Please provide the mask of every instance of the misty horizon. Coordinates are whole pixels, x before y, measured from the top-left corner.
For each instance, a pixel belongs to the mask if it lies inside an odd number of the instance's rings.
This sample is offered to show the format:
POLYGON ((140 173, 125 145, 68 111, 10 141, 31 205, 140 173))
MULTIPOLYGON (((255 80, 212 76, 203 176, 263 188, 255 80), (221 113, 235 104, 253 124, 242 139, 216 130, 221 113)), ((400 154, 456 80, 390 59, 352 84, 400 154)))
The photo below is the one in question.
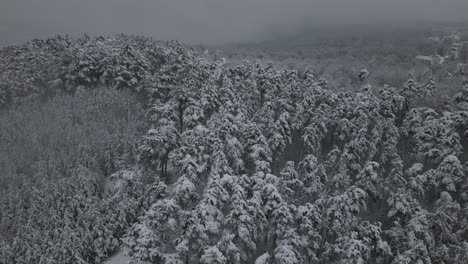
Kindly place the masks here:
POLYGON ((44 38, 59 34, 72 36, 91 35, 112 35, 120 33, 143 35, 160 40, 176 40, 191 44, 215 44, 238 43, 261 41, 312 28, 364 27, 369 26, 375 27, 384 26, 402 27, 406 25, 428 25, 432 23, 443 23, 466 22, 468 10, 468 1, 454 0, 441 2, 417 0, 408 2, 398 1, 379 2, 363 0, 344 1, 340 0, 326 1, 316 1, 294 0, 289 2, 276 0, 272 1, 260 0, 248 1, 244 0, 235 2, 206 0, 186 1, 140 1, 136 3, 129 3, 119 0, 107 0, 96 3, 92 1, 67 1, 47 0, 39 2, 9 0, 1 4, 0 15, 0 46, 18 44, 34 38, 44 38))

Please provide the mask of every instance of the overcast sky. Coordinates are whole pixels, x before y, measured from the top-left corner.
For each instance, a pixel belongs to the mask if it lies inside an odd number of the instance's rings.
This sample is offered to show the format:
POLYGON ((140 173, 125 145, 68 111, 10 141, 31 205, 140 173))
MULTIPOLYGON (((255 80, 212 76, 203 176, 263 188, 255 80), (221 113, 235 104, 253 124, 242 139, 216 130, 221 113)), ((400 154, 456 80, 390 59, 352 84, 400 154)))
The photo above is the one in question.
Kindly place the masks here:
POLYGON ((468 0, 0 0, 0 45, 12 44, 28 40, 35 37, 43 37, 56 34, 66 34, 77 36, 87 33, 93 35, 97 34, 110 35, 117 33, 130 33, 148 35, 160 40, 174 39, 194 43, 207 43, 244 42, 250 40, 259 40, 275 33, 280 33, 309 25, 336 25, 350 23, 366 23, 373 24, 385 22, 418 21, 445 21, 468 20, 468 0))

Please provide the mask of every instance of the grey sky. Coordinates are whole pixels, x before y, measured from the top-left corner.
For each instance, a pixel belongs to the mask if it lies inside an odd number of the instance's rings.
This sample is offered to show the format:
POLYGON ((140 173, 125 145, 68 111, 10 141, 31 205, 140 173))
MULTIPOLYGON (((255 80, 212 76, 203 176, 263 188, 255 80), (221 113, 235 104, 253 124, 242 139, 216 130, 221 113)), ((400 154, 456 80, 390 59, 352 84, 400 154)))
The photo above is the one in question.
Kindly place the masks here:
POLYGON ((445 21, 468 20, 468 0, 234 0, 83 0, 0 0, 0 45, 11 44, 39 37, 57 34, 68 34, 75 36, 87 33, 92 35, 99 34, 109 35, 122 32, 148 35, 160 39, 177 39, 184 42, 203 43, 241 42, 251 40, 259 40, 273 33, 283 32, 310 24, 321 25, 333 24, 338 25, 352 22, 363 23, 371 23, 430 20, 445 21))

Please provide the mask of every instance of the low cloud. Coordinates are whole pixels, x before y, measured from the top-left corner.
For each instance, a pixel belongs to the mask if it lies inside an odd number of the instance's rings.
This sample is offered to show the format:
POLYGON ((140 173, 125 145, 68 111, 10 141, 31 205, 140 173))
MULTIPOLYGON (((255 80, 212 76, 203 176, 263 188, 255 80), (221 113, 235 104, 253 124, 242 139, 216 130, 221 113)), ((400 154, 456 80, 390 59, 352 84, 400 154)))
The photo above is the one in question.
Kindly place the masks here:
POLYGON ((242 42, 267 38, 272 35, 310 26, 342 25, 355 23, 366 24, 374 24, 394 22, 449 21, 468 20, 468 1, 464 0, 384 0, 239 0, 235 1, 219 0, 51 0, 3 0, 0 6, 0 45, 12 44, 28 40, 35 37, 44 37, 56 34, 66 34, 77 36, 87 33, 93 35, 111 35, 117 33, 126 33, 141 34, 164 40, 175 39, 192 43, 213 43, 242 42))

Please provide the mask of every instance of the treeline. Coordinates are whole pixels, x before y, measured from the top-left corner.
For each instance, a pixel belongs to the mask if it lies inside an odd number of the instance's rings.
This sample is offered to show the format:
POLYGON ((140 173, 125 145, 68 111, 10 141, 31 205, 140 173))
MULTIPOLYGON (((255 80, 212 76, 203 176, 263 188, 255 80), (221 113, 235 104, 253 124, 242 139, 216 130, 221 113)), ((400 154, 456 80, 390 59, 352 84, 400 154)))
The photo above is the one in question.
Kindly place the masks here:
MULTIPOLYGON (((300 34, 254 44, 218 46, 221 51, 217 56, 225 56, 234 61, 241 61, 245 59, 256 58, 263 61, 273 60, 277 65, 299 68, 312 67, 317 74, 329 81, 329 85, 334 89, 342 89, 356 91, 362 85, 357 74, 362 68, 373 69, 368 81, 379 86, 386 84, 397 87, 401 86, 406 80, 408 70, 415 70, 417 76, 423 73, 426 68, 430 67, 440 88, 439 94, 452 96, 456 91, 455 87, 461 87, 461 79, 458 73, 460 69, 467 71, 466 61, 461 54, 459 59, 454 60, 451 41, 445 42, 437 42, 429 39, 429 37, 449 35, 455 29, 462 33, 467 31, 466 27, 452 28, 443 32, 432 31, 427 25, 416 25, 412 27, 385 28, 380 26, 378 30, 374 28, 359 28, 355 27, 323 30, 318 29, 304 32, 300 34), (446 57, 441 65, 437 61, 432 64, 415 59, 417 55, 435 56, 435 60, 439 59, 437 55, 446 57)), ((462 49, 463 55, 466 49, 462 49)))
MULTIPOLYGON (((70 90, 102 84, 136 91, 146 99, 144 109, 147 132, 139 137, 123 166, 111 166, 112 177, 90 172, 85 164, 71 176, 51 187, 36 183, 20 195, 2 199, 0 215, 6 236, 1 241, 0 259, 7 263, 100 263, 122 243, 132 259, 154 263, 251 263, 262 260, 271 263, 466 263, 468 248, 468 178, 468 81, 439 110, 421 105, 421 99, 433 97, 437 90, 437 82, 429 70, 419 79, 412 72, 402 87, 374 87, 366 83, 364 75, 359 92, 338 92, 329 88, 328 82, 310 70, 279 69, 274 66, 248 62, 233 66, 223 60, 211 61, 176 43, 159 43, 137 37, 120 36, 112 39, 97 38, 71 41, 84 55, 76 65, 86 65, 58 80, 60 89, 70 90), (111 57, 115 64, 92 58, 100 56, 100 45, 105 53, 115 47, 125 47, 111 57), (113 70, 100 70, 112 64, 113 70)), ((20 102, 18 93, 9 92, 8 103, 20 102)))
POLYGON ((111 38, 98 37, 92 38, 87 36, 77 39, 70 38, 66 36, 57 36, 44 40, 36 39, 23 45, 6 47, 0 50, 0 106, 8 106, 37 98, 47 99, 57 93, 73 93, 78 89, 89 89, 99 86, 106 86, 118 89, 127 88, 138 91, 143 86, 147 87, 153 85, 154 75, 164 63, 170 60, 177 60, 177 56, 183 56, 183 48, 180 43, 175 42, 165 43, 154 41, 148 38, 134 36, 118 35, 111 38))

